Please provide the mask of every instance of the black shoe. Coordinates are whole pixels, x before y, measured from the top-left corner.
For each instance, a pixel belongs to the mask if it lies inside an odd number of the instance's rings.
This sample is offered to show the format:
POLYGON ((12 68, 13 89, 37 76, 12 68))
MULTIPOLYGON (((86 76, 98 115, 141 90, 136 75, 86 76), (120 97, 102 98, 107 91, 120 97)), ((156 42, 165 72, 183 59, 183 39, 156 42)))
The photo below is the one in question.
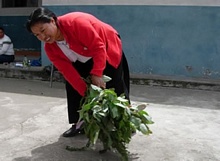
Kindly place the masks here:
POLYGON ((73 137, 79 134, 83 134, 84 130, 82 129, 76 129, 76 125, 72 125, 72 127, 70 129, 63 133, 63 137, 73 137))

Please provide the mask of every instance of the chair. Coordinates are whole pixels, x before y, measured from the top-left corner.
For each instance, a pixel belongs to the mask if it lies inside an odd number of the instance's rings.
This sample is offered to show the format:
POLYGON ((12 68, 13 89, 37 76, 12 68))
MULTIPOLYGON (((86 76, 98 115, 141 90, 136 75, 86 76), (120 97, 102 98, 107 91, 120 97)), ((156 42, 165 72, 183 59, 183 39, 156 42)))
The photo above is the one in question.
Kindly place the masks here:
POLYGON ((55 65, 51 64, 50 77, 50 86, 52 89, 53 81, 54 70, 54 66, 55 65))

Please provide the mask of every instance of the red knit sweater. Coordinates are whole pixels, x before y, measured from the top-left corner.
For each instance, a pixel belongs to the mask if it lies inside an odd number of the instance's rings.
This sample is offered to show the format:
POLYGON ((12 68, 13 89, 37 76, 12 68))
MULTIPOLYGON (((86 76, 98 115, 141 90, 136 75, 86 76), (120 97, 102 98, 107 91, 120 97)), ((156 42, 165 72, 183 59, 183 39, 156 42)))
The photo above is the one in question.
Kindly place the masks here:
MULTIPOLYGON (((122 53, 122 47, 121 42, 117 35, 117 31, 109 25, 99 20, 93 16, 89 14, 80 12, 72 12, 59 17, 58 18, 58 24, 59 28, 64 36, 64 38, 71 49, 77 53, 87 57, 93 57, 94 64, 90 74, 102 76, 104 70, 106 65, 106 59, 108 63, 117 68, 120 62, 122 53)), ((86 89, 86 84, 81 78, 79 74, 76 69, 72 65, 72 63, 65 55, 55 42, 51 44, 45 42, 45 50, 48 57, 53 64, 63 75, 66 80, 71 84, 74 89, 78 91, 80 95, 84 96, 86 89)))

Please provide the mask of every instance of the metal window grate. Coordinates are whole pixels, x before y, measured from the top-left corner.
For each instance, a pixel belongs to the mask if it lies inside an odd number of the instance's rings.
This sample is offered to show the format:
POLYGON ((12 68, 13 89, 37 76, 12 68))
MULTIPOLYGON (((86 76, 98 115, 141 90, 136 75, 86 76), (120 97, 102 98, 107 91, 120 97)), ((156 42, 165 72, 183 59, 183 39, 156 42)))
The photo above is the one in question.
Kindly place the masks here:
POLYGON ((9 8, 24 7, 38 7, 38 1, 40 0, 2 0, 2 8, 9 8))

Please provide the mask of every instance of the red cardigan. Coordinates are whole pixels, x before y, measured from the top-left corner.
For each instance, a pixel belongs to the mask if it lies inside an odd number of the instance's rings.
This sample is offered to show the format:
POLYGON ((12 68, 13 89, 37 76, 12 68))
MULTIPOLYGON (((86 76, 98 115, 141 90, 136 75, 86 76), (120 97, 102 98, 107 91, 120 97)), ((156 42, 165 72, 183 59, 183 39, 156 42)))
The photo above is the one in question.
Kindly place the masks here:
MULTIPOLYGON (((64 38, 71 49, 77 53, 85 56, 93 58, 94 64, 90 74, 102 76, 104 70, 106 65, 106 59, 108 63, 117 68, 121 60, 122 50, 122 45, 120 40, 117 35, 117 31, 109 25, 99 20, 93 16, 89 14, 80 12, 72 12, 59 17, 58 18, 58 24, 59 28, 64 36, 64 38)), ((80 95, 84 96, 86 89, 86 83, 82 79, 77 71, 72 65, 72 63, 65 55, 55 42, 51 44, 45 42, 45 50, 48 57, 55 67, 62 73, 64 77, 80 95)))

